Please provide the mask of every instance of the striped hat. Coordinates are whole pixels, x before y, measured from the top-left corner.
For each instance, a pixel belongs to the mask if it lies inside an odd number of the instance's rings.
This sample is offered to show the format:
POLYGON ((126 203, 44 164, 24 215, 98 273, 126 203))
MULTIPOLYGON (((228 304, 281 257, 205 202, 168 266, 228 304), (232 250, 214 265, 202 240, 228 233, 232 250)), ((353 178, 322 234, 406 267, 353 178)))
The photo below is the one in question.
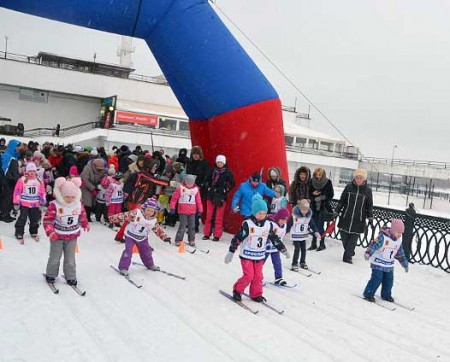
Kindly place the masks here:
POLYGON ((156 196, 154 196, 152 197, 147 199, 142 206, 143 211, 144 210, 148 208, 150 208, 154 210, 156 210, 158 209, 158 205, 156 196))

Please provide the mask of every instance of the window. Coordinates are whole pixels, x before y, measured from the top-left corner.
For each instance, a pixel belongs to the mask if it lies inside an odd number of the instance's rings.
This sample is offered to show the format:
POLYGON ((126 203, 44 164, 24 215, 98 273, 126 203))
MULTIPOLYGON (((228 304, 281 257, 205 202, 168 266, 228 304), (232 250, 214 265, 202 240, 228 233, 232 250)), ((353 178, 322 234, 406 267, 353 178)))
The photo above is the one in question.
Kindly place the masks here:
POLYGON ((285 142, 286 146, 293 146, 294 141, 294 137, 293 136, 289 136, 285 135, 285 142))
POLYGON ((159 128, 161 129, 168 130, 176 130, 176 127, 177 121, 173 119, 167 119, 160 118, 159 124, 159 128))
POLYGON ((306 138, 296 137, 296 141, 295 146, 300 147, 305 147, 307 142, 307 139, 306 138))
POLYGON ((179 130, 182 131, 189 131, 189 123, 185 121, 179 121, 179 130))

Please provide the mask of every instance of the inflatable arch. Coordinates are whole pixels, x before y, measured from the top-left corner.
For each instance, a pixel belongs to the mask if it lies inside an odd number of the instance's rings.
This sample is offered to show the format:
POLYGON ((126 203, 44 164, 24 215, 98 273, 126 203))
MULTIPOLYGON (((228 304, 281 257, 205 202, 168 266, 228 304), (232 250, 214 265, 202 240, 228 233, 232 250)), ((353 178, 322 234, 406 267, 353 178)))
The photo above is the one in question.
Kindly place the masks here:
MULTIPOLYGON (((275 165, 280 167, 285 178, 288 176, 281 107, 281 103, 275 90, 216 14, 206 0, 16 0, 0 0, 0 7, 93 29, 144 39, 147 43, 182 107, 189 118, 189 122, 192 144, 202 146, 206 157, 212 166, 217 153, 226 155, 229 167, 235 175, 237 184, 247 179, 252 172, 275 165)), ((240 218, 227 215, 224 229, 234 231, 240 223, 240 218)))

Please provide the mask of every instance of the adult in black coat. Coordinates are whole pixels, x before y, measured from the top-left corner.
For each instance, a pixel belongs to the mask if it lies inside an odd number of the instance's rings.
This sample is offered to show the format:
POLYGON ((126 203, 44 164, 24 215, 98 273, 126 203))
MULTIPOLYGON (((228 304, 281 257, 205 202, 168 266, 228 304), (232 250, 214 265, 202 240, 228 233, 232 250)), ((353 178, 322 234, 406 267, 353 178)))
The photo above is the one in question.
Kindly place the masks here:
POLYGON ((414 225, 417 214, 414 203, 410 203, 408 208, 405 211, 405 229, 404 233, 402 237, 402 245, 405 252, 406 258, 407 256, 408 261, 411 261, 411 248, 412 240, 414 233, 414 225))
POLYGON ((311 173, 310 169, 304 166, 299 167, 294 174, 294 178, 290 186, 289 193, 289 201, 292 205, 296 206, 298 201, 305 199, 310 199, 310 183, 311 173))
MULTIPOLYGON (((312 218, 317 226, 321 235, 324 233, 324 224, 326 217, 326 213, 332 213, 332 209, 330 203, 334 196, 334 191, 332 183, 326 176, 324 168, 316 168, 310 181, 310 185, 309 190, 310 194, 308 198, 310 201, 311 208, 313 212, 312 218)), ((314 235, 312 241, 310 248, 307 250, 315 250, 320 251, 326 249, 325 242, 325 236, 321 237, 320 244, 317 248, 317 239, 314 235)))
POLYGON ((187 149, 185 148, 181 148, 179 151, 178 157, 176 158, 176 162, 179 162, 183 164, 184 166, 189 162, 189 158, 187 156, 187 149))
POLYGON ((341 195, 341 197, 335 210, 335 214, 341 215, 338 225, 342 242, 344 248, 343 261, 352 265, 352 258, 355 254, 354 250, 360 234, 364 232, 367 226, 366 219, 370 220, 369 223, 373 228, 373 203, 372 190, 367 184, 367 171, 363 169, 356 169, 353 174, 353 179, 351 183, 347 185, 341 195))

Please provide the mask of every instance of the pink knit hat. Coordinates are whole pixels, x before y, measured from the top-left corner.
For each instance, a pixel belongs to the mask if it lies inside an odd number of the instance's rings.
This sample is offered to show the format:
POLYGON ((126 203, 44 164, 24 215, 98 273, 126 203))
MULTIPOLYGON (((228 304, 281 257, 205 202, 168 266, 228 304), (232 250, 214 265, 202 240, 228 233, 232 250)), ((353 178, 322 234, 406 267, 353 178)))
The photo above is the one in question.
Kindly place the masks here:
POLYGON ((393 234, 398 233, 404 233, 404 224, 402 220, 398 219, 392 219, 391 224, 390 232, 393 234))
POLYGON ((37 168, 35 163, 33 162, 28 162, 26 166, 26 172, 35 171, 37 171, 37 168))
POLYGON ((55 179, 55 185, 59 190, 61 194, 61 196, 70 196, 75 197, 78 195, 80 186, 81 186, 81 179, 77 177, 74 178, 70 180, 66 180, 66 179, 62 177, 55 179))
POLYGON ((77 167, 78 166, 74 165, 70 167, 69 171, 69 175, 72 176, 79 176, 77 167))
POLYGON ((281 219, 288 219, 290 217, 290 213, 288 209, 286 208, 281 208, 274 216, 273 218, 275 222, 277 222, 281 219))

